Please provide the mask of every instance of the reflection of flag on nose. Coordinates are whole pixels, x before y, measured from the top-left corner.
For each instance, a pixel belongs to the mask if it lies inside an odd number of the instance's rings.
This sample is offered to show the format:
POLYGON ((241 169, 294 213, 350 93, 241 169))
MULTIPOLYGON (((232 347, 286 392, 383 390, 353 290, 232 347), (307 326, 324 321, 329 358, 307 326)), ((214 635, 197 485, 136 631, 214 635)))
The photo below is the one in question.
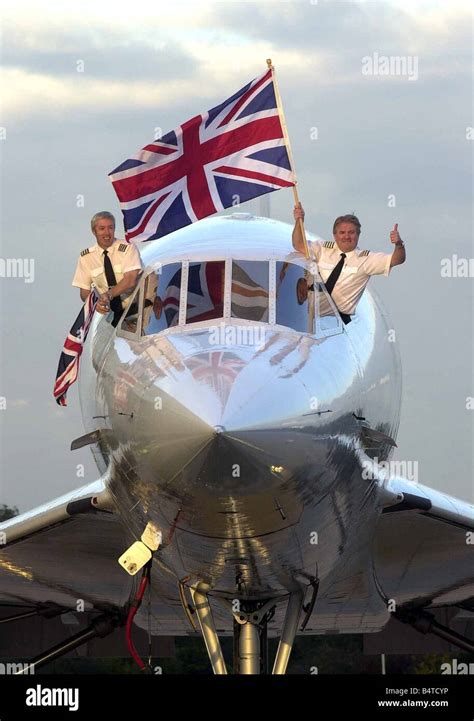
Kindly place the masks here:
POLYGON ((232 317, 242 318, 248 320, 261 321, 267 319, 268 305, 268 292, 254 281, 249 276, 238 263, 233 262, 232 289, 232 302, 231 311, 232 317))
POLYGON ((200 383, 204 383, 214 390, 220 399, 223 405, 226 403, 234 382, 237 377, 246 364, 238 355, 232 352, 224 351, 212 351, 208 353, 198 354, 187 359, 186 364, 192 374, 194 379, 200 383))

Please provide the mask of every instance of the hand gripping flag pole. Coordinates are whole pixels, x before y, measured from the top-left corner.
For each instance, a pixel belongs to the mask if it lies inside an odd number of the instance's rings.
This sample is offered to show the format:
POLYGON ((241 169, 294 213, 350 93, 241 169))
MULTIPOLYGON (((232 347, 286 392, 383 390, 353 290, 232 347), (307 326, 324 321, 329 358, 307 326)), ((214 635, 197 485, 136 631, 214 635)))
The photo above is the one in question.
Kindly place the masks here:
MULTIPOLYGON (((271 59, 267 59, 267 65, 272 74, 273 81, 275 92, 276 101, 283 133, 284 140, 286 147, 290 164, 294 178, 293 193, 296 206, 300 203, 297 188, 297 184, 296 175, 292 151, 287 127, 280 94, 276 76, 275 69, 272 63, 271 59)), ((299 226, 303 240, 306 258, 310 259, 309 249, 305 232, 304 223, 302 217, 299 220, 299 226)))

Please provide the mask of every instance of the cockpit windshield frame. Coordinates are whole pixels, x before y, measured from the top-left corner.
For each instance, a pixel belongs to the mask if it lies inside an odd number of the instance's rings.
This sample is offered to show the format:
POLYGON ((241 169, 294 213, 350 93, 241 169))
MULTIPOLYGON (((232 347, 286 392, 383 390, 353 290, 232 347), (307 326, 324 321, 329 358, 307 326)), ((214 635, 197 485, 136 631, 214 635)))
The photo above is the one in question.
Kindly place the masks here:
POLYGON ((162 264, 156 263, 152 266, 148 266, 142 274, 138 286, 131 298, 130 304, 138 302, 138 321, 134 332, 127 328, 127 314, 123 316, 117 328, 117 335, 136 340, 145 336, 142 330, 144 311, 145 288, 152 273, 160 274, 160 269, 170 265, 181 265, 181 281, 179 301, 179 316, 176 324, 158 331, 161 334, 196 330, 195 322, 186 322, 189 271, 191 263, 224 262, 224 282, 223 315, 218 319, 206 320, 198 322, 204 327, 215 324, 219 319, 225 321, 268 325, 272 328, 296 332, 318 338, 322 338, 341 333, 344 327, 336 307, 321 281, 315 261, 306 260, 300 253, 291 253, 283 257, 261 258, 245 258, 223 256, 206 259, 176 259, 162 264), (268 263, 268 321, 250 320, 231 316, 232 296, 232 263, 245 262, 268 263), (277 324, 276 319, 277 306, 276 297, 277 282, 276 275, 277 263, 300 266, 307 281, 309 290, 311 286, 315 289, 307 293, 310 312, 313 317, 312 332, 297 330, 288 325, 277 324), (322 296, 326 311, 332 322, 326 324, 319 316, 319 302, 322 296))

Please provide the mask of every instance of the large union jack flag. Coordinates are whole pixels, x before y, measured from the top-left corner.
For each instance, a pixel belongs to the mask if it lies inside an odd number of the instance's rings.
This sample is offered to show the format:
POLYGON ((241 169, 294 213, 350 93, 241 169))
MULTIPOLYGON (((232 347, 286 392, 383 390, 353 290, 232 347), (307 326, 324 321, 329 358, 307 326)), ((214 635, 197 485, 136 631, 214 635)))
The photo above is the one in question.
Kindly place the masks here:
POLYGON ((77 379, 80 359, 98 299, 97 293, 93 290, 86 300, 67 337, 60 358, 57 371, 53 394, 58 404, 63 406, 67 405, 66 395, 69 388, 77 379))
POLYGON ((135 156, 127 160, 109 174, 122 209, 127 240, 143 241, 153 240, 224 209, 251 199, 263 194, 294 185, 295 179, 286 145, 275 94, 273 70, 271 69, 241 89, 230 98, 206 113, 194 117, 175 130, 146 146, 135 156))

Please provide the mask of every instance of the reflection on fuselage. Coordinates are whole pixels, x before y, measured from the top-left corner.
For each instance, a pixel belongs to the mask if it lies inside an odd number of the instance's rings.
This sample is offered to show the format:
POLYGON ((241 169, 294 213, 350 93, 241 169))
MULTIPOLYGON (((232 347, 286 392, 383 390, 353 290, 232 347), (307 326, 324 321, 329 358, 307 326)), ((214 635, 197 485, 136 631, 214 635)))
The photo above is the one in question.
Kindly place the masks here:
MULTIPOLYGON (((387 339, 385 321, 367 290, 357 309, 357 321, 344 328, 323 287, 321 292, 333 313, 334 328, 322 329, 324 307, 316 305, 318 276, 308 261, 291 250, 291 227, 261 220, 243 225, 240 221, 219 219, 182 232, 179 239, 161 240, 143 258, 148 265, 138 293, 141 318, 136 332, 104 336, 103 355, 97 350, 95 389, 82 399, 87 430, 97 430, 99 416, 107 429, 97 453, 100 464, 109 469, 111 492, 129 527, 138 538, 149 520, 162 528, 166 543, 161 552, 163 560, 180 576, 194 574, 215 588, 234 593, 235 578, 245 562, 246 592, 261 597, 290 588, 296 573, 315 574, 317 564, 321 580, 368 537, 376 516, 375 483, 363 478, 357 454, 361 449, 361 419, 374 430, 383 426, 389 436, 396 437, 399 394, 395 347, 387 339), (219 296, 213 298, 220 315, 200 324, 190 318, 188 291, 191 274, 199 279, 202 296, 199 303, 211 305, 212 293, 205 294, 207 263, 216 273, 219 296), (242 327, 261 326, 265 332, 255 345, 241 341, 243 334, 221 335, 216 345, 209 324, 242 327), (317 530, 319 543, 312 546, 309 537, 317 530)), ((100 320, 97 336, 108 324, 100 320)), ((383 458, 383 449, 376 448, 376 456, 383 458)))

